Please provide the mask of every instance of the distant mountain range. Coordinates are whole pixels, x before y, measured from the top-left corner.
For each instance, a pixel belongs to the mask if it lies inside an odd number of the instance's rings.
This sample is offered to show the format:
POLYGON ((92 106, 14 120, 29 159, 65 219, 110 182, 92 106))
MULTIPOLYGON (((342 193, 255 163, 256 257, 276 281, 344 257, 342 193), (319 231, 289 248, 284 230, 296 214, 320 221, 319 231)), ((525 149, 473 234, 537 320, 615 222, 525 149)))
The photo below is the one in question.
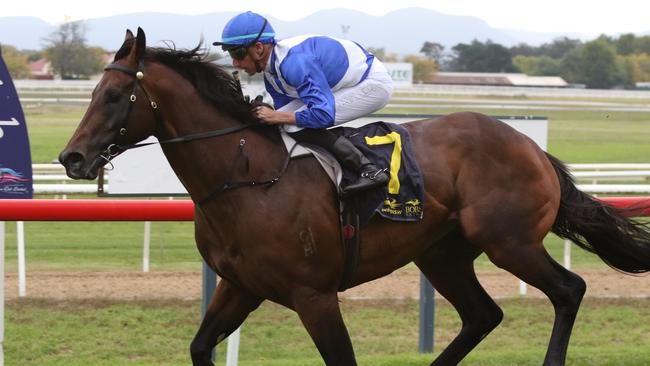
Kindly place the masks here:
MULTIPOLYGON (((312 33, 352 39, 367 47, 383 48, 388 52, 402 54, 417 54, 425 41, 440 43, 448 49, 459 43, 467 43, 475 39, 482 41, 491 40, 509 47, 521 42, 536 46, 560 36, 583 39, 588 39, 584 35, 573 33, 552 33, 519 31, 493 28, 477 17, 448 15, 421 8, 408 8, 391 12, 383 16, 373 16, 355 10, 343 9, 323 10, 296 21, 284 21, 268 16, 269 20, 275 29, 278 39, 301 34, 312 33), (343 33, 343 26, 349 26, 347 33, 343 33)), ((83 20, 87 27, 87 40, 89 45, 102 47, 108 50, 116 50, 121 45, 126 29, 136 30, 139 25, 145 30, 149 45, 162 45, 161 41, 173 41, 178 48, 191 48, 198 44, 202 35, 207 45, 218 39, 225 24, 236 12, 219 12, 193 16, 163 13, 144 12, 83 20)), ((37 17, 0 17, 0 44, 7 44, 22 49, 41 49, 44 45, 44 38, 57 28, 37 17)))

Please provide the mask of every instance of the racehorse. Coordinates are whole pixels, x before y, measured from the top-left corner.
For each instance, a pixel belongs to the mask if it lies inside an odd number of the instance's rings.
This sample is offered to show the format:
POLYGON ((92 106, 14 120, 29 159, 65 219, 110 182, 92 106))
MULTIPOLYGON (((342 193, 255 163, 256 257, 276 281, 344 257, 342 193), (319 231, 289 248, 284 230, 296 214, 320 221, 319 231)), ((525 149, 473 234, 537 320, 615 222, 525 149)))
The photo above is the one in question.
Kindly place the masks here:
MULTIPOLYGON (((355 354, 339 308, 338 294, 343 274, 344 253, 337 190, 313 157, 289 161, 277 129, 256 123, 235 79, 221 68, 206 61, 200 45, 191 50, 146 47, 145 33, 139 28, 136 37, 128 29, 122 46, 92 93, 91 102, 78 128, 59 157, 71 179, 94 179, 109 160, 150 135, 157 137, 167 159, 196 204, 195 235, 198 249, 206 263, 222 277, 190 348, 193 365, 211 365, 211 349, 244 323, 244 319, 266 299, 295 310, 327 365, 356 365, 355 354)), ((431 365, 456 365, 502 320, 503 312, 478 282, 472 262, 483 252, 492 262, 545 293, 554 305, 555 322, 543 365, 564 365, 570 335, 586 286, 583 280, 554 261, 544 248, 542 240, 551 231, 598 255, 609 265, 623 272, 640 273, 650 271, 650 236, 644 226, 625 217, 625 212, 609 207, 577 189, 565 165, 539 148, 533 141, 503 123, 482 114, 466 112, 404 124, 411 136, 424 181, 423 218, 418 222, 395 222, 374 216, 361 231, 362 242, 356 271, 350 287, 382 277, 413 261, 441 294, 453 304, 462 319, 461 331, 431 365)))

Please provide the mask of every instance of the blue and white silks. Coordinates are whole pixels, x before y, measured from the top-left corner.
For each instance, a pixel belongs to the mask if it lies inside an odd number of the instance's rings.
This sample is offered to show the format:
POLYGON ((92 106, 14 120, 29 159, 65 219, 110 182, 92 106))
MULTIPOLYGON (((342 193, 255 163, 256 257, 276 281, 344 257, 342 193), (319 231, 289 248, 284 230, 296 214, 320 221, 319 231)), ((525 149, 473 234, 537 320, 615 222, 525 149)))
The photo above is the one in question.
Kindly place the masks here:
POLYGON ((277 42, 264 72, 265 88, 273 98, 275 110, 296 112, 296 126, 284 125, 286 131, 291 132, 304 128, 325 128, 369 114, 383 107, 388 101, 392 92, 392 82, 384 66, 370 53, 354 42, 325 36, 305 35, 282 40, 277 42))

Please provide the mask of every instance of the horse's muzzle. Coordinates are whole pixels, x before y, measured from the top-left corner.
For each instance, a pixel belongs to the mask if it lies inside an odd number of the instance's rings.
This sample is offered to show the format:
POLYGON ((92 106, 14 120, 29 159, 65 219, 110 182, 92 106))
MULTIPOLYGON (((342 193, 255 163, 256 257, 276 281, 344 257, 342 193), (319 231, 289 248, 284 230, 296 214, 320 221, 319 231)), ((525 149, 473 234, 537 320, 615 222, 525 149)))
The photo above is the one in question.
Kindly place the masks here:
POLYGON ((59 162, 65 167, 67 176, 73 179, 87 179, 92 180, 97 177, 97 168, 93 169, 93 164, 88 164, 83 154, 74 151, 64 150, 59 154, 59 162))

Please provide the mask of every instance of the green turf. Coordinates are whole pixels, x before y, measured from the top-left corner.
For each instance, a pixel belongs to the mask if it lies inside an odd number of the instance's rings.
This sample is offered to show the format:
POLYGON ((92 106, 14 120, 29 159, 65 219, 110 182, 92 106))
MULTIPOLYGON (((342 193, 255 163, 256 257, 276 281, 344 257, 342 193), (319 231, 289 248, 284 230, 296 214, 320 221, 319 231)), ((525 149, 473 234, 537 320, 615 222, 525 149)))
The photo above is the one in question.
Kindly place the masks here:
MULTIPOLYGON (((84 271, 141 270, 144 234, 144 224, 140 222, 25 222, 26 261, 28 271, 51 270, 84 271)), ((200 257, 195 245, 193 223, 189 222, 152 222, 151 227, 150 258, 150 270, 200 270, 200 257)), ((6 267, 8 271, 16 271, 16 224, 6 222, 6 267)))
POLYGON ((29 135, 32 158, 32 163, 50 163, 57 159, 59 153, 65 146, 80 121, 85 109, 82 107, 70 107, 48 106, 46 105, 37 107, 25 108, 24 112, 29 135))
MULTIPOLYGON (((6 365, 185 365, 189 363, 188 348, 198 324, 198 302, 176 300, 136 302, 23 300, 8 302, 5 347, 6 365)), ((581 309, 569 349, 569 365, 647 365, 650 360, 650 299, 624 300, 586 299, 581 309)), ((375 301, 344 300, 342 307, 360 365, 426 365, 432 360, 433 355, 418 355, 417 302, 393 300, 375 301)), ((552 307, 547 301, 530 299, 499 300, 505 314, 503 322, 461 365, 538 365, 542 363, 552 324, 552 307)), ((242 328, 239 360, 241 366, 264 365, 322 365, 318 353, 295 313, 277 305, 265 302, 246 322, 242 328)), ((435 347, 436 354, 451 341, 459 329, 460 322, 453 308, 444 301, 437 301, 435 347)), ((223 365, 226 347, 224 343, 218 347, 218 365, 223 365)))

